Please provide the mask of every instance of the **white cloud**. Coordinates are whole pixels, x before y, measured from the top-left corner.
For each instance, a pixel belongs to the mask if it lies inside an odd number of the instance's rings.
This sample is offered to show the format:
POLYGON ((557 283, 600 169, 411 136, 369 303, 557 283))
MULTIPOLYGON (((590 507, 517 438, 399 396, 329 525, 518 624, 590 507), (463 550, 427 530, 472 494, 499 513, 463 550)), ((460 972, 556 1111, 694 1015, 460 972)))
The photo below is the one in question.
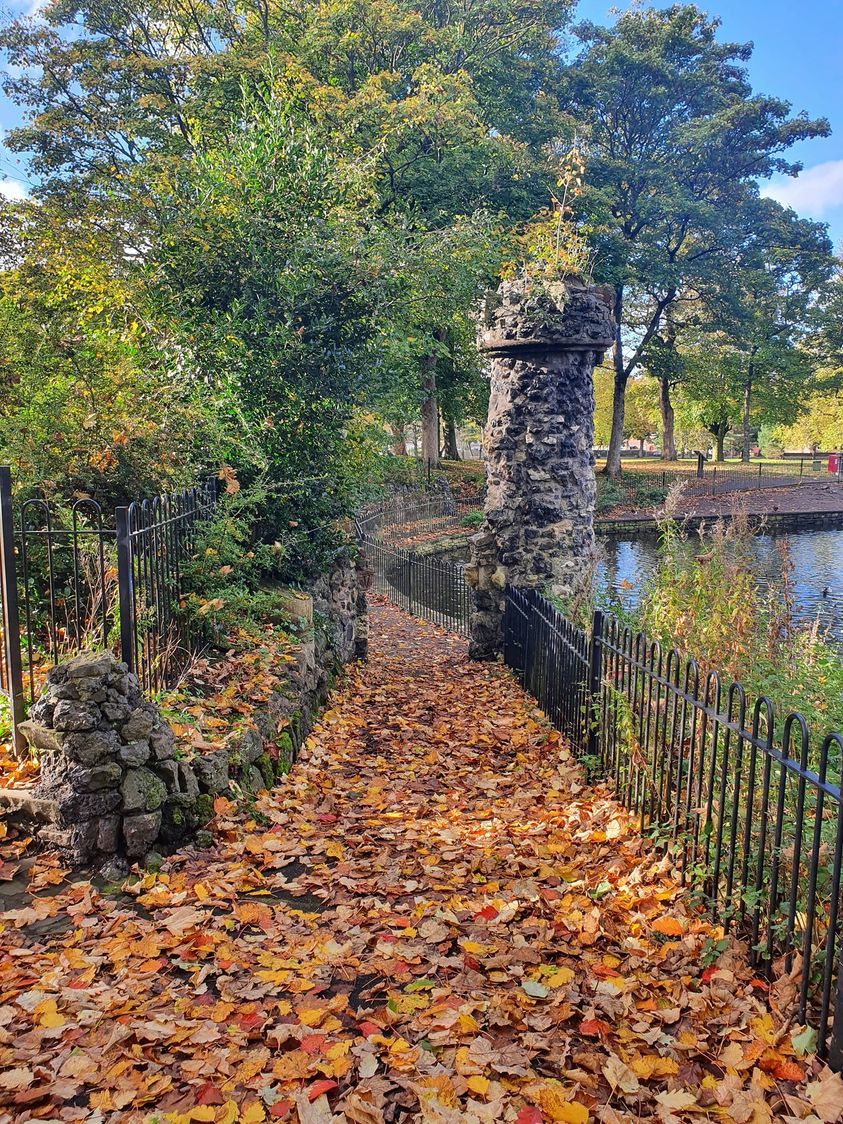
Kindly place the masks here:
POLYGON ((760 194, 774 199, 804 215, 818 219, 825 217, 828 213, 838 207, 843 207, 843 159, 821 163, 805 170, 795 179, 791 178, 762 186, 760 194))
POLYGON ((26 185, 20 181, 12 178, 0 179, 0 195, 11 201, 17 202, 28 198, 28 191, 26 185))

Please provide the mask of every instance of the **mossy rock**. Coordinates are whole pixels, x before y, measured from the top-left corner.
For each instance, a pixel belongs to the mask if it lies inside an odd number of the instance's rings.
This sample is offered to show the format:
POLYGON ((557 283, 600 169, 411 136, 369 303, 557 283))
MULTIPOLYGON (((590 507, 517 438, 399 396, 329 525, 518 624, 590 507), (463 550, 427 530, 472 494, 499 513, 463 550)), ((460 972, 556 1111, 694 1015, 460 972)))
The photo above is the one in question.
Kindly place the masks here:
POLYGON ((198 826, 204 825, 212 819, 214 813, 213 804, 213 796, 210 794, 201 794, 196 797, 194 808, 198 826))
POLYGON ((276 738, 276 744, 278 748, 278 757, 276 763, 276 775, 286 775, 290 770, 294 760, 295 753, 292 738, 289 731, 284 731, 276 738))
POLYGON ((267 789, 272 788, 275 780, 275 773, 272 761, 268 754, 264 753, 255 761, 255 765, 260 772, 264 780, 267 789))

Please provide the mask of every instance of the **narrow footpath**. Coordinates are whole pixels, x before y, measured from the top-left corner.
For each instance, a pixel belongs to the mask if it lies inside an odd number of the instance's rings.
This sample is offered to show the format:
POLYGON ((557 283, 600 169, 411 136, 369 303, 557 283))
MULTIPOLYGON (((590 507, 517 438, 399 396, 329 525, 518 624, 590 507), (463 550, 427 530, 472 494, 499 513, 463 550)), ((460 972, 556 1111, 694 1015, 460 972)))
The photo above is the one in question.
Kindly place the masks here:
MULTIPOLYGON (((3 917, 0 939, 0 1121, 299 1121, 303 1124, 378 1124, 383 1121, 639 1122, 835 1120, 843 1107, 843 1081, 798 1056, 764 981, 753 979, 740 951, 696 915, 663 861, 604 789, 588 789, 558 739, 507 670, 468 662, 464 643, 387 606, 375 606, 371 660, 349 674, 285 783, 243 812, 234 801, 218 798, 215 849, 180 852, 126 892, 64 883, 3 917)), ((32 872, 36 886, 50 886, 50 863, 32 872)))

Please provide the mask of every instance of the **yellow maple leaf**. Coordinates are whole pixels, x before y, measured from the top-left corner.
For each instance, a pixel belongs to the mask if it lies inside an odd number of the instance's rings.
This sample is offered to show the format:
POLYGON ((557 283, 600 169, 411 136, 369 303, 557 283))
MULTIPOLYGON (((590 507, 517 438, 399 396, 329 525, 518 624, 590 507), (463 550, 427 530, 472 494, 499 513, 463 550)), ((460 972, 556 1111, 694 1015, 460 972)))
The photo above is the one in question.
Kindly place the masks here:
POLYGON ((564 967, 560 967, 544 980, 548 987, 556 987, 563 986, 571 982, 575 978, 575 974, 570 968, 564 967))
POLYGON ((587 1124, 588 1118, 588 1110, 583 1104, 570 1100, 570 1095, 560 1086, 548 1084, 540 1087, 533 1092, 533 1097, 541 1110, 550 1120, 567 1124, 587 1124))
POLYGON ((67 1020, 57 1010, 56 1001, 53 999, 45 999, 35 1007, 35 1013, 38 1018, 39 1026, 43 1028, 57 1028, 63 1026, 67 1020))
POLYGON ((473 1092, 485 1097, 488 1092, 490 1085, 490 1080, 480 1075, 472 1075, 467 1080, 467 1087, 473 1092))
POLYGON ((216 1117, 216 1110, 214 1106, 210 1105, 198 1105, 190 1109, 187 1114, 188 1118, 192 1121, 209 1122, 215 1121, 216 1117))

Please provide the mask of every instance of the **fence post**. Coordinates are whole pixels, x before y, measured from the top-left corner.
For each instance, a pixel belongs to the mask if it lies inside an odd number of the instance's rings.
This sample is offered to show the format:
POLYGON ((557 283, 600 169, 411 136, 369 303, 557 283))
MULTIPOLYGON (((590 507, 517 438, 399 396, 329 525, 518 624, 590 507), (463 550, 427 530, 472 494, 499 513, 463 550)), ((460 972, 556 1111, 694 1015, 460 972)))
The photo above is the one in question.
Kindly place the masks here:
POLYGON ((758 487, 760 490, 762 486, 761 481, 762 469, 762 465, 763 464, 759 463, 758 468, 758 487))
POLYGON ((11 718, 13 743, 16 750, 24 749, 25 741, 18 727, 24 718, 23 681, 19 608, 14 546, 14 524, 12 500, 11 469, 7 466, 0 466, 0 601, 2 605, 3 640, 11 718))
POLYGON ((800 478, 802 478, 804 470, 804 457, 800 457, 800 478))
POLYGON ((704 474, 704 470, 705 458, 701 452, 697 452, 697 470, 696 474, 698 478, 702 478, 704 474))
POLYGON ((713 467, 712 480, 712 495, 716 495, 717 466, 716 465, 713 467))
POLYGON ((843 959, 838 955, 838 966, 833 1005, 832 1027, 829 1042, 829 1053, 828 1060, 830 1068, 839 1073, 843 1068, 843 959))
POLYGON ((587 693, 587 753, 590 758, 598 757, 599 739, 596 717, 599 712, 601 693, 602 647, 604 616, 601 610, 597 609, 593 613, 589 654, 589 663, 587 693))
POLYGON ((115 509, 117 559, 118 596, 119 600, 121 658, 131 672, 135 672, 134 613, 134 579, 130 533, 129 510, 126 506, 115 509))

